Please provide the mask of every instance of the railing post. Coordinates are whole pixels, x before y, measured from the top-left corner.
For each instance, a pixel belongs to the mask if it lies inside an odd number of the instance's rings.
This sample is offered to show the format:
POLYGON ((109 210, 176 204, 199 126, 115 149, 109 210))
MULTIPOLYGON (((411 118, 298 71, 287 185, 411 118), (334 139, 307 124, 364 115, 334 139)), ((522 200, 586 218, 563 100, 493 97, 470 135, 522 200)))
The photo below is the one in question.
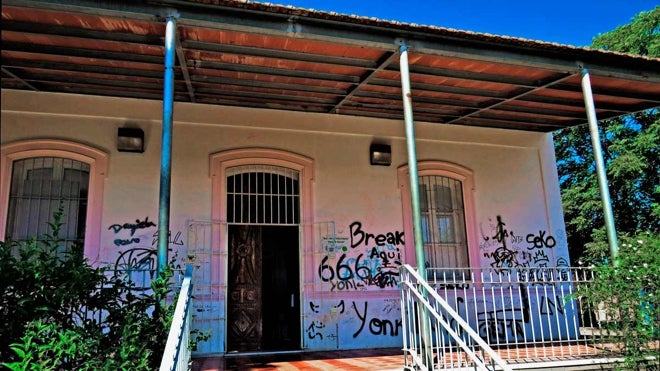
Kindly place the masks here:
POLYGON ((166 343, 164 348, 159 371, 177 371, 187 369, 191 354, 189 347, 192 303, 193 277, 193 265, 187 265, 178 298, 176 304, 166 343))

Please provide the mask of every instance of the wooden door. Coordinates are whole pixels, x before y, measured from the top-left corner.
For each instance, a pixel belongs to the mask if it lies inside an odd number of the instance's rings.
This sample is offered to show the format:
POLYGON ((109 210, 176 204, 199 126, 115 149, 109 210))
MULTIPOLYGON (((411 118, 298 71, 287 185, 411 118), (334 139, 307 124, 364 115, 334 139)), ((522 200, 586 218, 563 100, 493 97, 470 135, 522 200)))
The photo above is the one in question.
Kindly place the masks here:
POLYGON ((299 249, 298 226, 262 226, 263 244, 263 257, 262 261, 263 287, 262 302, 266 309, 263 314, 262 349, 267 350, 289 350, 300 349, 300 304, 299 249))
POLYGON ((228 307, 227 346, 228 351, 250 351, 261 350, 262 328, 262 231, 260 226, 230 225, 228 229, 229 239, 228 307))

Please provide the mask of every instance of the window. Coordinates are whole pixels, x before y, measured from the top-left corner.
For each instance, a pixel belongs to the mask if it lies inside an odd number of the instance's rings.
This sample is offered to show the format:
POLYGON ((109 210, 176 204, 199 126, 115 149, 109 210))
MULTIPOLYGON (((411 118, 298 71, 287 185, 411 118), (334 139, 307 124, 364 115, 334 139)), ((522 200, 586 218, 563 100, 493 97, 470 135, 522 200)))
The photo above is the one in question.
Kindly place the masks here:
POLYGON ((296 224, 309 223, 312 219, 312 188, 314 168, 313 161, 305 156, 273 149, 253 148, 242 148, 217 153, 210 155, 210 174, 212 178, 212 220, 236 223, 296 224))
POLYGON ((91 147, 72 142, 57 140, 28 140, 1 146, 0 209, 0 240, 23 240, 33 237, 39 238, 49 231, 48 223, 61 204, 64 210, 63 225, 60 235, 66 242, 65 246, 70 246, 74 243, 83 243, 85 256, 93 263, 97 260, 99 252, 101 225, 101 210, 105 177, 107 176, 108 160, 107 154, 91 147))
POLYGON ((420 203, 423 241, 425 249, 426 267, 443 268, 468 267, 468 254, 465 227, 465 216, 463 200, 462 185, 460 181, 448 177, 433 175, 419 176, 420 203))
MULTIPOLYGON (((455 164, 437 161, 423 161, 418 163, 418 174, 421 216, 421 231, 425 255, 424 265, 428 268, 470 268, 470 262, 478 262, 478 249, 474 225, 475 215, 473 205, 473 176, 471 171, 455 164)), ((404 228, 406 239, 407 256, 415 257, 414 249, 412 215, 408 169, 407 165, 398 169, 399 184, 402 194, 404 217, 404 228)), ((419 263, 409 260, 411 264, 416 265, 419 263)))
POLYGON ((239 224, 249 223, 254 224, 272 224, 297 225, 300 221, 299 172, 294 170, 278 166, 264 165, 244 165, 227 168, 227 222, 239 224))
POLYGON ((69 247, 76 243, 84 243, 85 223, 88 200, 90 164, 75 160, 58 157, 34 157, 13 161, 5 238, 9 240, 26 240, 34 236, 39 240, 45 234, 50 232, 48 222, 52 220, 52 216, 61 206, 63 210, 63 225, 59 236, 65 241, 64 246, 69 247))

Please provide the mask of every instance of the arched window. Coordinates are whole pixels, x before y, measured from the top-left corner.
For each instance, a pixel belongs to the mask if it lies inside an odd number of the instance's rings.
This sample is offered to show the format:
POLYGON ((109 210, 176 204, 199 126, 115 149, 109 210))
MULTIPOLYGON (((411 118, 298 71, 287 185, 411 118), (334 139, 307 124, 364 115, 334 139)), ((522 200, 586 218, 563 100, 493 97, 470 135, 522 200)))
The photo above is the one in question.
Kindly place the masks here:
POLYGON ((296 225, 300 223, 300 203, 299 172, 285 167, 266 165, 243 165, 228 168, 226 172, 227 216, 227 222, 237 224, 261 224, 296 225))
POLYGON ((1 151, 2 178, 0 185, 0 240, 25 240, 33 237, 39 239, 49 232, 48 222, 52 221, 52 216, 61 206, 63 210, 61 237, 67 247, 75 243, 83 243, 85 256, 92 261, 96 260, 99 250, 101 224, 101 210, 104 180, 107 175, 108 162, 106 153, 81 144, 58 140, 31 140, 3 145, 1 151))
MULTIPOLYGON (((465 168, 451 163, 435 161, 423 161, 418 164, 418 175, 420 199, 422 237, 425 251, 425 267, 430 268, 469 268, 471 262, 478 263, 478 249, 474 231, 474 223, 475 219, 473 201, 474 182, 472 172, 465 168)), ((405 236, 413 236, 412 215, 408 169, 407 165, 399 168, 399 185, 402 191, 405 236)), ((407 248, 412 254, 406 256, 414 256, 414 241, 409 237, 407 241, 407 248)))
MULTIPOLYGON (((215 153, 210 156, 210 174, 212 178, 212 219, 218 221, 229 221, 236 222, 237 216, 228 214, 228 210, 236 210, 235 204, 225 205, 236 201, 235 195, 246 192, 242 191, 237 193, 236 182, 240 181, 242 188, 262 185, 260 189, 254 188, 254 195, 242 194, 243 198, 247 200, 245 205, 249 205, 250 195, 255 200, 252 205, 259 205, 257 201, 257 195, 263 193, 263 200, 267 199, 268 193, 274 192, 279 194, 276 200, 278 209, 285 213, 286 217, 282 217, 283 224, 300 224, 309 223, 312 219, 312 186, 314 175, 313 161, 306 157, 296 154, 278 150, 259 148, 244 148, 215 153), (266 173, 273 174, 266 178, 266 173), (290 210, 299 210, 294 213, 290 210), (270 187, 266 193, 266 187, 270 187)), ((268 219, 270 223, 279 224, 280 221, 268 219)))

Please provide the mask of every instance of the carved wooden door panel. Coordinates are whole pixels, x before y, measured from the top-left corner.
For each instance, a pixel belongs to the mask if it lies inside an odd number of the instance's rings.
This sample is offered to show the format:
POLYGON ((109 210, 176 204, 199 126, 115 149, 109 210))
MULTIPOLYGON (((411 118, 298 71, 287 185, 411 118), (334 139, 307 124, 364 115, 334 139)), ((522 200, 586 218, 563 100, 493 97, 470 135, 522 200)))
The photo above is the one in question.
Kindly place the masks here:
POLYGON ((228 345, 228 351, 252 351, 261 349, 262 332, 262 231, 260 226, 234 225, 229 225, 229 232, 228 311, 228 331, 227 335, 228 345))

